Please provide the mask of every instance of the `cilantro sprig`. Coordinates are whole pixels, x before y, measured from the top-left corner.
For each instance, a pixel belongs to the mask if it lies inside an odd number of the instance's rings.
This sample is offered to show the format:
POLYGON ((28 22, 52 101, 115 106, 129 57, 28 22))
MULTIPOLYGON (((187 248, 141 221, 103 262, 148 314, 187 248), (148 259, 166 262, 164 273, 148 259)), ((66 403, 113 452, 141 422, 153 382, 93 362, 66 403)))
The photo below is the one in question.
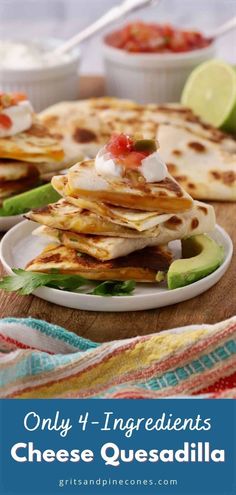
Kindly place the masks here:
MULTIPOLYGON (((73 291, 88 292, 88 288, 85 287, 92 282, 78 275, 67 275, 61 274, 54 270, 50 273, 31 272, 20 269, 13 269, 14 275, 3 277, 0 281, 0 288, 8 292, 17 292, 22 295, 28 295, 35 291, 37 288, 45 286, 62 290, 73 291)), ((130 295, 133 293, 135 286, 135 282, 131 280, 123 282, 115 281, 106 281, 98 284, 89 294, 103 296, 124 296, 130 295)))

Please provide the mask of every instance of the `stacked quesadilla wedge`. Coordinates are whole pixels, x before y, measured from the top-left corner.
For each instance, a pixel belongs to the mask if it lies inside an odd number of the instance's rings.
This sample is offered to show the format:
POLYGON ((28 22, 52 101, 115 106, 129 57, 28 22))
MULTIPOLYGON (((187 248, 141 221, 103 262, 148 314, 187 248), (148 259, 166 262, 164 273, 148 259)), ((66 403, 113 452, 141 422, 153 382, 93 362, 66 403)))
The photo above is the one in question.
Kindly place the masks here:
POLYGON ((64 155, 61 145, 57 137, 52 134, 43 123, 39 122, 32 109, 30 104, 24 95, 14 94, 0 94, 0 207, 4 199, 32 188, 38 185, 43 175, 52 170, 56 171, 62 168, 62 163, 64 155))
POLYGON ((137 139, 122 134, 114 136, 98 154, 95 160, 78 163, 69 170, 67 176, 55 176, 52 180, 52 185, 62 197, 58 202, 30 212, 25 216, 41 225, 34 231, 35 235, 47 237, 50 243, 41 254, 27 265, 26 270, 36 272, 48 272, 55 270, 63 274, 77 274, 91 280, 112 280, 123 281, 131 279, 140 282, 159 282, 168 269, 173 257, 167 243, 171 241, 209 232, 215 228, 215 217, 213 207, 193 200, 170 175, 157 150, 157 143, 151 140, 137 139))
POLYGON ((152 139, 157 138, 160 144, 160 150, 171 174, 184 189, 189 192, 194 199, 225 201, 236 201, 236 140, 212 126, 204 122, 189 109, 179 104, 173 104, 157 105, 153 104, 141 105, 131 101, 107 97, 103 98, 93 98, 76 102, 62 102, 48 108, 40 114, 40 120, 61 137, 67 156, 75 159, 76 163, 80 158, 81 154, 94 158, 100 147, 106 143, 113 133, 119 133, 123 132, 132 134, 141 133, 145 138, 152 139))

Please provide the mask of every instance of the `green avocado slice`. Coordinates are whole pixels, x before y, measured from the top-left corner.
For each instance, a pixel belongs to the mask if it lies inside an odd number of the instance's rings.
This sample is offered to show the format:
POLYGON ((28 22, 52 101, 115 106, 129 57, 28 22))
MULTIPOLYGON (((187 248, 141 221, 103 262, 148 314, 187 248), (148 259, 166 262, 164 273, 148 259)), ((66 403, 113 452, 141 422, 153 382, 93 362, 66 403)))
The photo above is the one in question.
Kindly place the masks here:
POLYGON ((8 216, 10 215, 6 213, 3 207, 0 207, 0 217, 8 216))
POLYGON ((205 277, 216 270, 222 263, 224 258, 224 252, 223 247, 219 246, 213 239, 206 235, 198 235, 182 240, 182 259, 176 260, 172 263, 167 274, 168 289, 174 289, 191 284, 205 277))
MULTIPOLYGON (((7 199, 3 203, 2 211, 4 212, 4 216, 8 215, 9 216, 15 215, 22 214, 30 210, 35 208, 39 208, 48 204, 58 201, 60 198, 59 194, 54 190, 51 184, 46 184, 7 199)), ((1 216, 1 210, 0 214, 1 216)))

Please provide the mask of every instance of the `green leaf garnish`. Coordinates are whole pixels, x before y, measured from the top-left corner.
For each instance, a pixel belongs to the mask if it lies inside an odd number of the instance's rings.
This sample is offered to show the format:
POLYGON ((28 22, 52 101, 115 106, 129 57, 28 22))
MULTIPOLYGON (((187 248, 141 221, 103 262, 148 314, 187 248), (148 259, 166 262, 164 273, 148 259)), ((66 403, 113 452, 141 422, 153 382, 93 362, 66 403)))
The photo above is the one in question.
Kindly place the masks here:
POLYGON ((107 281, 103 282, 96 287, 90 294, 95 295, 104 296, 108 297, 109 296, 118 296, 131 295, 135 288, 135 282, 131 280, 130 280, 122 282, 118 281, 107 281))
MULTIPOLYGON (((12 276, 6 276, 0 280, 0 288, 8 292, 18 292, 22 295, 28 295, 35 291, 37 288, 45 286, 62 290, 74 291, 80 289, 80 292, 87 292, 86 285, 92 282, 78 275, 68 275, 60 274, 57 270, 53 270, 49 273, 32 272, 21 269, 13 269, 14 275, 12 276)), ((89 294, 104 296, 116 296, 131 295, 135 287, 135 282, 131 280, 131 281, 120 282, 116 281, 106 281, 99 284, 89 294)))
POLYGON ((77 289, 86 283, 85 279, 77 275, 63 275, 56 273, 39 273, 26 271, 22 269, 13 269, 15 276, 7 276, 3 278, 0 282, 0 289, 4 289, 5 291, 12 292, 16 291, 23 295, 29 295, 35 290, 40 287, 47 286, 64 289, 73 290, 77 289))

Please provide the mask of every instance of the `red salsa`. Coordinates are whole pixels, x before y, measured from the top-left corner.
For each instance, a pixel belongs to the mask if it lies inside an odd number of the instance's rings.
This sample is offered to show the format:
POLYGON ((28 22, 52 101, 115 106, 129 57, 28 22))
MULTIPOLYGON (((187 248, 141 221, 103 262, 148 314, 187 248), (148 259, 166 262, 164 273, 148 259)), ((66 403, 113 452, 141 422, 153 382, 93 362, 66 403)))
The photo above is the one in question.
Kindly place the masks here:
POLYGON ((135 53, 177 53, 186 52, 198 49, 204 48, 211 44, 212 40, 207 38, 199 32, 190 30, 184 30, 176 28, 168 24, 163 25, 140 22, 133 22, 120 29, 109 34, 105 38, 106 44, 116 48, 135 53))
POLYGON ((151 154, 157 149, 155 140, 141 139, 136 140, 128 135, 122 134, 114 134, 109 141, 105 147, 105 151, 111 154, 117 162, 121 165, 126 169, 137 169, 140 165, 143 159, 144 159, 151 154))

